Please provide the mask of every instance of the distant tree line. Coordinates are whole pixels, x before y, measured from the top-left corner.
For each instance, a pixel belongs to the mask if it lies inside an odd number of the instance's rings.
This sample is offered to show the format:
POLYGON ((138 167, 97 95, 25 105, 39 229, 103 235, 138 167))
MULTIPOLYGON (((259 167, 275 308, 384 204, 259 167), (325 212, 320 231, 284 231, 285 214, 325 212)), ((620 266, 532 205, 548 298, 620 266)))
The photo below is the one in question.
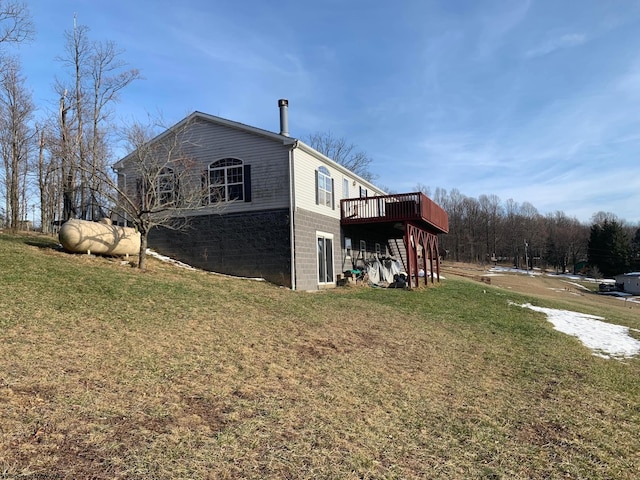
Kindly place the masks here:
POLYGON ((498 262, 520 268, 544 268, 563 273, 589 273, 606 276, 611 276, 633 270, 640 270, 640 226, 629 225, 612 213, 598 212, 594 214, 590 224, 585 224, 561 211, 542 216, 533 205, 527 202, 519 203, 511 199, 503 201, 496 195, 481 195, 477 198, 465 196, 456 189, 448 191, 437 187, 432 194, 430 187, 418 184, 415 190, 424 192, 448 212, 450 232, 440 238, 441 253, 447 259, 453 261, 480 263, 498 262))

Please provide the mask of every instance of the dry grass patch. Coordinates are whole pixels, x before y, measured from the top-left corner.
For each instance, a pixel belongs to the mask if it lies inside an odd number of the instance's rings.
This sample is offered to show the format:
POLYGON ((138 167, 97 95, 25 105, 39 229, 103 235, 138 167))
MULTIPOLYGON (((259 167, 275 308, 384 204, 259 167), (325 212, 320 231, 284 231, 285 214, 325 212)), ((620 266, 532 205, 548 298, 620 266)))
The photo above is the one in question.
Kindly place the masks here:
MULTIPOLYGON (((0 476, 30 478, 49 473, 60 478, 448 478, 635 478, 640 475, 637 439, 640 425, 638 360, 623 362, 596 359, 576 340, 554 331, 544 318, 534 312, 508 305, 504 290, 452 279, 435 288, 410 292, 361 288, 342 289, 314 294, 293 292, 263 283, 238 280, 153 263, 146 274, 106 259, 66 255, 43 245, 25 245, 24 238, 0 237, 0 304, 7 315, 0 325, 0 476)), ((537 301, 513 295, 512 300, 537 301)))

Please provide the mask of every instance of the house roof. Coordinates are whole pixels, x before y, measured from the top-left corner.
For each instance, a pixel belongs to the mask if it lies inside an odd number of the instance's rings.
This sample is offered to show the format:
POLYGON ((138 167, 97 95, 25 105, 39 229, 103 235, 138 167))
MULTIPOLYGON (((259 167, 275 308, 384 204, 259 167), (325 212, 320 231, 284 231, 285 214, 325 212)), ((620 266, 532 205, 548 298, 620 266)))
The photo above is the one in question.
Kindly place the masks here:
POLYGON ((616 277, 640 277, 640 272, 629 272, 631 273, 627 273, 616 275, 616 277))
POLYGON ((376 190, 384 194, 385 192, 381 189, 370 182, 364 179, 352 171, 337 162, 314 149, 310 146, 299 140, 298 139, 296 146, 302 150, 329 164, 334 168, 346 174, 351 175, 357 178, 361 183, 369 188, 376 190))
POLYGON ((197 111, 196 111, 177 124, 176 126, 180 125, 180 123, 187 122, 196 118, 200 118, 208 121, 214 123, 261 136, 280 142, 284 145, 294 145, 298 140, 294 138, 269 131, 234 121, 197 111))
MULTIPOLYGON (((183 126, 198 119, 204 120, 208 122, 213 123, 267 138, 286 145, 295 145, 298 140, 294 138, 279 134, 255 127, 238 122, 197 111, 194 112, 150 140, 148 143, 153 143, 160 140, 164 137, 171 131, 179 130, 183 126)), ((122 164, 132 154, 130 154, 117 161, 112 167, 117 170, 122 164)))
MULTIPOLYGON (((284 145, 290 145, 294 148, 299 148, 321 160, 332 165, 332 167, 344 173, 357 177, 361 183, 371 189, 384 193, 381 189, 330 158, 324 155, 298 139, 245 124, 220 117, 197 111, 195 111, 188 116, 149 141, 150 144, 161 139, 173 130, 178 130, 184 125, 198 119, 224 126, 256 135, 278 142, 284 145)), ((112 167, 116 170, 122 166, 131 153, 115 163, 112 167)))

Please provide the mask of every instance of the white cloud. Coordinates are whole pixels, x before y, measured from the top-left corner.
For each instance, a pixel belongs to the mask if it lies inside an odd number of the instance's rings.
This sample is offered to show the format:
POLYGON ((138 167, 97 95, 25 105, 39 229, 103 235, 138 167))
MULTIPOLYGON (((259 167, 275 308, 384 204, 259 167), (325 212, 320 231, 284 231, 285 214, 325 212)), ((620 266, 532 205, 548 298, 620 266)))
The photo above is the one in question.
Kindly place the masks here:
POLYGON ((548 40, 542 44, 535 47, 529 50, 524 55, 529 58, 544 56, 558 50, 575 47, 584 44, 587 40, 586 35, 582 34, 573 33, 571 34, 566 34, 559 37, 548 40))

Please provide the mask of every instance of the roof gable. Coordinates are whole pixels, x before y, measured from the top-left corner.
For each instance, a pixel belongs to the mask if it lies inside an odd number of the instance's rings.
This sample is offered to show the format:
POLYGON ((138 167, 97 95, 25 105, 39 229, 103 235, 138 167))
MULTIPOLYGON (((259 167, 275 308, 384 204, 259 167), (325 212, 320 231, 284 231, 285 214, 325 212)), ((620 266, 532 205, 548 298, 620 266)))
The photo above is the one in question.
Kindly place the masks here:
POLYGON ((248 125, 238 122, 197 111, 196 111, 179 123, 190 121, 197 118, 213 123, 242 131, 267 138, 281 143, 284 145, 292 145, 296 143, 297 139, 248 125))
MULTIPOLYGON (((149 141, 149 145, 159 141, 163 138, 170 132, 179 130, 186 124, 199 120, 234 129, 250 134, 255 135, 286 145, 296 145, 298 141, 297 139, 234 121, 197 111, 195 111, 172 126, 168 128, 149 141)), ((121 168, 131 154, 131 153, 116 162, 112 167, 115 169, 121 168)))
MULTIPOLYGON (((294 148, 299 148, 337 169, 358 179, 362 184, 375 191, 384 192, 372 183, 364 179, 350 170, 301 141, 295 138, 283 135, 227 119, 197 111, 195 111, 182 120, 150 140, 149 143, 153 143, 159 141, 171 131, 179 130, 184 125, 195 120, 200 120, 234 129, 250 134, 259 136, 285 145, 290 145, 294 148)), ((122 167, 131 154, 128 154, 114 164, 113 168, 116 170, 122 167)))

